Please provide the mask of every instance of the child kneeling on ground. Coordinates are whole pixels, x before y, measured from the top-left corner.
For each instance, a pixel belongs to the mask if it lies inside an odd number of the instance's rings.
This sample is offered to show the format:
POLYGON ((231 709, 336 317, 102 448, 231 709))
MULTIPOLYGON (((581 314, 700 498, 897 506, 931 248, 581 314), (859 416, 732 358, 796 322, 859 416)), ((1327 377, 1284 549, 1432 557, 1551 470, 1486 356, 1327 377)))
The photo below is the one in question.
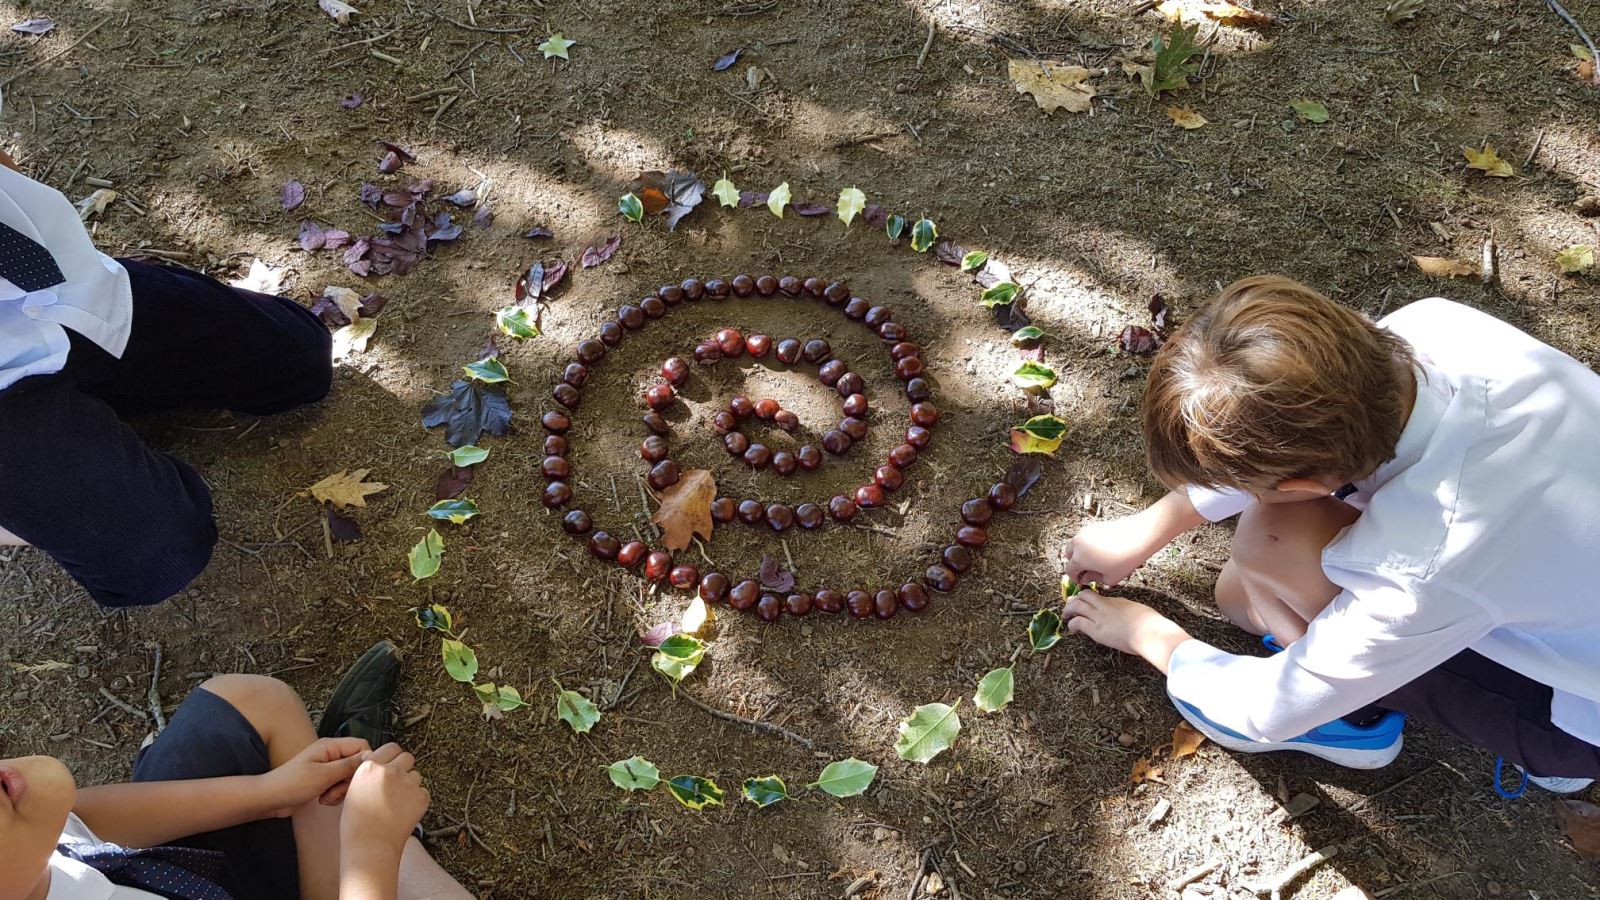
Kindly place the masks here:
POLYGON ((190 900, 394 900, 401 897, 470 900, 471 896, 435 864, 413 833, 430 802, 412 755, 386 739, 397 668, 392 646, 383 641, 360 659, 337 688, 316 731, 296 693, 280 681, 265 676, 223 675, 206 681, 178 707, 165 730, 138 753, 130 783, 78 789, 63 763, 42 755, 0 761, 0 900, 134 900, 139 897, 190 900))
POLYGON ((1537 785, 1561 792, 1579 791, 1600 775, 1600 382, 1600 375, 1570 357, 1483 313, 1443 299, 1423 299, 1373 323, 1299 283, 1265 275, 1235 282, 1174 336, 1154 360, 1142 409, 1150 467, 1171 493, 1138 515, 1086 525, 1067 548, 1067 573, 1079 580, 1117 584, 1175 537, 1203 523, 1240 515, 1231 555, 1214 588, 1221 612, 1279 652, 1266 657, 1232 655, 1199 641, 1148 606, 1084 591, 1067 605, 1069 630, 1144 658, 1167 675, 1168 692, 1185 718, 1214 741, 1236 751, 1300 750, 1355 768, 1382 767, 1400 753, 1402 714, 1418 716, 1517 765, 1537 785))

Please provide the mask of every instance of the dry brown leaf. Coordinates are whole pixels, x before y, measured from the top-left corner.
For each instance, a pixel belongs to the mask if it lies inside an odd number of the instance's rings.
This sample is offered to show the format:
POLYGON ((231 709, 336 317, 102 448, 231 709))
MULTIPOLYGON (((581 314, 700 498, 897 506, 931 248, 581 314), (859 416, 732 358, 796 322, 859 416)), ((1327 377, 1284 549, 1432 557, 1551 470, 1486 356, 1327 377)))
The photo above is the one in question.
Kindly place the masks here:
POLYGON ((1147 781, 1154 781, 1159 782, 1163 771, 1161 767, 1152 765, 1151 758, 1147 756, 1136 761, 1130 774, 1129 779, 1131 784, 1137 784, 1147 781))
POLYGON ((1096 91, 1086 80, 1095 73, 1085 67, 1044 60, 1014 60, 1008 60, 1008 74, 1018 91, 1032 95, 1040 107, 1048 113, 1064 108, 1069 112, 1080 113, 1089 111, 1096 91))
POLYGON ((712 538, 713 528, 711 505, 716 496, 716 484, 710 471, 692 469, 683 472, 679 481, 660 493, 660 507, 653 515, 651 521, 662 528, 664 544, 670 551, 680 551, 689 548, 695 533, 708 541, 712 538))
POLYGON ((1557 817, 1578 854, 1586 859, 1600 860, 1600 807, 1582 800, 1568 799, 1559 799, 1554 802, 1557 817))
POLYGON ((1206 739, 1205 735, 1192 727, 1187 721, 1181 721, 1174 729, 1172 733, 1172 745, 1171 758, 1178 759, 1195 754, 1206 739))
POLYGON ((1277 20, 1271 15, 1232 3, 1215 0, 1166 0, 1158 6, 1158 11, 1171 22, 1194 22, 1203 17, 1231 27, 1266 27, 1278 24, 1277 20))
POLYGON ((1436 277, 1478 277, 1482 274, 1478 263, 1448 258, 1420 256, 1412 256, 1413 261, 1424 274, 1436 277))
POLYGON ((319 502, 331 503, 340 508, 359 507, 366 507, 365 497, 388 489, 386 484, 364 481, 370 469, 358 469, 352 473, 344 470, 326 477, 309 488, 313 498, 319 502))
POLYGON ((1191 130, 1200 128, 1208 124, 1208 120, 1188 106, 1167 106, 1164 111, 1174 123, 1185 129, 1191 130))

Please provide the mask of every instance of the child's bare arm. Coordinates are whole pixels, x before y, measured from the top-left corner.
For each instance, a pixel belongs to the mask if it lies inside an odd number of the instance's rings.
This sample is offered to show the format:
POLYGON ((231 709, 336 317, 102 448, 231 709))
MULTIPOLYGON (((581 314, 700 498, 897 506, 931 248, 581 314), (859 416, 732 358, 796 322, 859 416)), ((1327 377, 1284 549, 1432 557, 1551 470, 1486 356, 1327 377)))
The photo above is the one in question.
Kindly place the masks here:
POLYGON ((1139 513, 1117 519, 1093 522, 1085 526, 1070 542, 1065 552, 1067 573, 1080 583, 1095 582, 1118 584, 1146 562, 1151 556, 1178 536, 1206 522, 1183 491, 1174 491, 1139 513))

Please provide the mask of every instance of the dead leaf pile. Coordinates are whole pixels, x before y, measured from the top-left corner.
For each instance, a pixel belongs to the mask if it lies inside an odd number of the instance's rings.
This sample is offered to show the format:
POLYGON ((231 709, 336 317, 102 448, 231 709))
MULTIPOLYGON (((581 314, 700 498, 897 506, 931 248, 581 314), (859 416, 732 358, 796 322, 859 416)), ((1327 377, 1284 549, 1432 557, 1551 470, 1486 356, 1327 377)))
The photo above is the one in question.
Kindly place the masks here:
POLYGON ((1174 323, 1169 321, 1169 309, 1162 294, 1155 294, 1147 305, 1151 320, 1151 328, 1130 324, 1123 329, 1118 338, 1120 348, 1125 352, 1137 355, 1148 355, 1153 353, 1164 344, 1174 323))

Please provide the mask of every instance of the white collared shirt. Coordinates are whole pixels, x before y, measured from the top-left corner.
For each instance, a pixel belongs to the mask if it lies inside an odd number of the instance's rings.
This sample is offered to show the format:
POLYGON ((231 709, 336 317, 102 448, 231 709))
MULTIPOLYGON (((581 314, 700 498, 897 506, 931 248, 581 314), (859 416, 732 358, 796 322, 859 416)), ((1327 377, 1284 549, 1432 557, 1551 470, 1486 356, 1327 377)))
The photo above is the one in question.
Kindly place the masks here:
MULTIPOLYGON (((160 895, 135 888, 115 885, 100 872, 80 862, 53 852, 49 860, 50 882, 46 900, 145 900, 149 898, 160 900, 160 895)), ((69 814, 59 841, 62 844, 96 844, 102 841, 74 814, 69 814)))
MULTIPOLYGON (((1323 571, 1342 591, 1288 650, 1269 657, 1234 656, 1195 639, 1181 644, 1170 659, 1168 690, 1223 726, 1257 740, 1281 741, 1370 704, 1468 648, 1555 690, 1551 711, 1554 724, 1580 739, 1600 746, 1600 376, 1578 361, 1481 312, 1437 297, 1408 305, 1378 323, 1409 341, 1422 361, 1416 405, 1399 440, 1396 457, 1360 483, 1349 501, 1364 512, 1323 550, 1323 571)), ((1237 514, 1252 501, 1247 494, 1190 489, 1197 510, 1213 522, 1237 514)))
POLYGON ((52 254, 66 281, 43 290, 28 292, 0 276, 0 391, 27 376, 58 372, 65 365, 70 345, 65 329, 73 330, 119 358, 127 345, 132 323, 131 289, 127 272, 119 263, 95 249, 73 205, 58 191, 0 165, 0 221, 40 244, 52 254))

